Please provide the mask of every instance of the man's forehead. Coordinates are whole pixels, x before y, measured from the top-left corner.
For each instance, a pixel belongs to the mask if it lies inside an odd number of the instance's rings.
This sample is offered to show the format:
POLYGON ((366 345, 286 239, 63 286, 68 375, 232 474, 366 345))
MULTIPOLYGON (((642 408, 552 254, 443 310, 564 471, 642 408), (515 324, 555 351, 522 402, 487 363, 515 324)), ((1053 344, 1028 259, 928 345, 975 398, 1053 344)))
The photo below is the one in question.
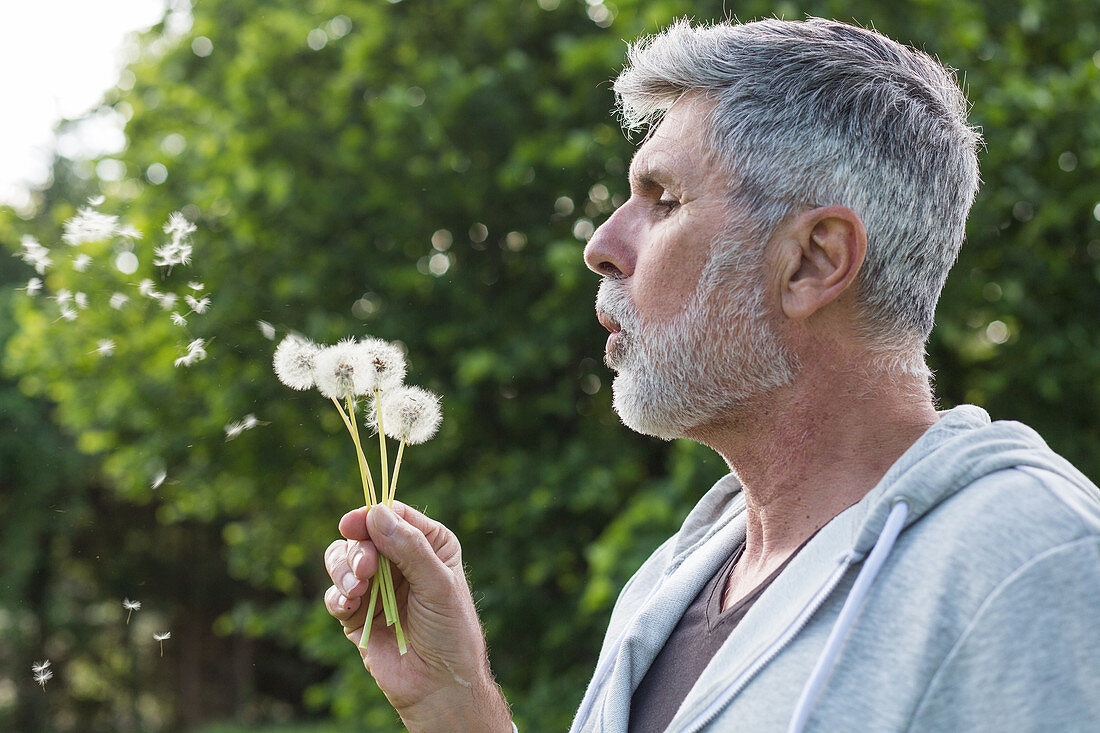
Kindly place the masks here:
POLYGON ((681 179, 693 169, 707 164, 701 150, 701 141, 704 110, 695 102, 684 99, 674 104, 657 127, 636 152, 631 162, 629 176, 632 184, 647 183, 667 184, 681 179))

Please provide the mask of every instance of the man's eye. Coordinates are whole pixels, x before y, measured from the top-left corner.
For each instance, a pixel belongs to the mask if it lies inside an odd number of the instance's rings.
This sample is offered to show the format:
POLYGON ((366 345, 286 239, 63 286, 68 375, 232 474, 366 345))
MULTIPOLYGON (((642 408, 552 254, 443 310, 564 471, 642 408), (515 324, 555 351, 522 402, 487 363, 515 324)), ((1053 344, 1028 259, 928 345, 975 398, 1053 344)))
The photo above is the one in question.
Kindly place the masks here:
POLYGON ((676 199, 669 196, 666 191, 662 190, 656 201, 656 206, 665 209, 665 214, 669 213, 677 207, 680 202, 676 199))

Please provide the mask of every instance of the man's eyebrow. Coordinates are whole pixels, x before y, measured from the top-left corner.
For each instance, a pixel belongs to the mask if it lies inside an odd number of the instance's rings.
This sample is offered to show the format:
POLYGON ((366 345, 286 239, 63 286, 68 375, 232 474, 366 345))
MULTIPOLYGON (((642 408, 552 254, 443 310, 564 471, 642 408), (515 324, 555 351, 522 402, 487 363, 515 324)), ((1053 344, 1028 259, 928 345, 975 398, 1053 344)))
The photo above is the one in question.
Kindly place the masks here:
POLYGON ((628 175, 629 183, 632 189, 643 190, 657 186, 665 186, 675 179, 672 173, 658 163, 644 159, 640 160, 636 157, 631 164, 628 175))

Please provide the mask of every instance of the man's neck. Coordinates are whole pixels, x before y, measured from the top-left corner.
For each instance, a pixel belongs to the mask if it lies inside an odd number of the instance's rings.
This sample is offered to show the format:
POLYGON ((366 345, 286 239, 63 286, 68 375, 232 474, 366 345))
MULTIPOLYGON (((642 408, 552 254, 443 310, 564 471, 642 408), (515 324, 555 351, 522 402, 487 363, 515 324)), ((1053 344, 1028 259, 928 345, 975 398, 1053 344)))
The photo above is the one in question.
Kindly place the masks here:
POLYGON ((836 371, 824 374, 810 367, 801 374, 795 384, 770 397, 769 405, 761 406, 723 426, 714 426, 696 438, 720 452, 742 483, 747 503, 748 524, 745 550, 738 564, 737 574, 749 579, 767 575, 818 529, 861 498, 876 485, 892 464, 939 418, 926 387, 919 378, 907 384, 883 380, 877 382, 836 371))

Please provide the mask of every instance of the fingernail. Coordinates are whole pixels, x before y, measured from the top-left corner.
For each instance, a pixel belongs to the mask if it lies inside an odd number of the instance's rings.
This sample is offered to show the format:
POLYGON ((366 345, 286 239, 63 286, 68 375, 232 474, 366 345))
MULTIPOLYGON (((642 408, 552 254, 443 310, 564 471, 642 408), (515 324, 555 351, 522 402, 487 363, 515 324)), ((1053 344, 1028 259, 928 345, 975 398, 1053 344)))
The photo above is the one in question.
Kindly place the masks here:
POLYGON ((365 556, 365 554, 362 550, 358 550, 354 556, 351 562, 351 566, 354 573, 358 575, 358 566, 365 556))
POLYGON ((353 573, 349 572, 344 575, 341 581, 341 585, 346 594, 350 592, 359 582, 353 573))
POLYGON ((336 604, 342 609, 346 608, 348 603, 348 599, 345 595, 340 595, 336 604))
POLYGON ((375 506, 372 510, 377 513, 375 521, 377 527, 381 533, 387 536, 392 536, 397 528, 397 517, 389 508, 380 504, 375 506))

